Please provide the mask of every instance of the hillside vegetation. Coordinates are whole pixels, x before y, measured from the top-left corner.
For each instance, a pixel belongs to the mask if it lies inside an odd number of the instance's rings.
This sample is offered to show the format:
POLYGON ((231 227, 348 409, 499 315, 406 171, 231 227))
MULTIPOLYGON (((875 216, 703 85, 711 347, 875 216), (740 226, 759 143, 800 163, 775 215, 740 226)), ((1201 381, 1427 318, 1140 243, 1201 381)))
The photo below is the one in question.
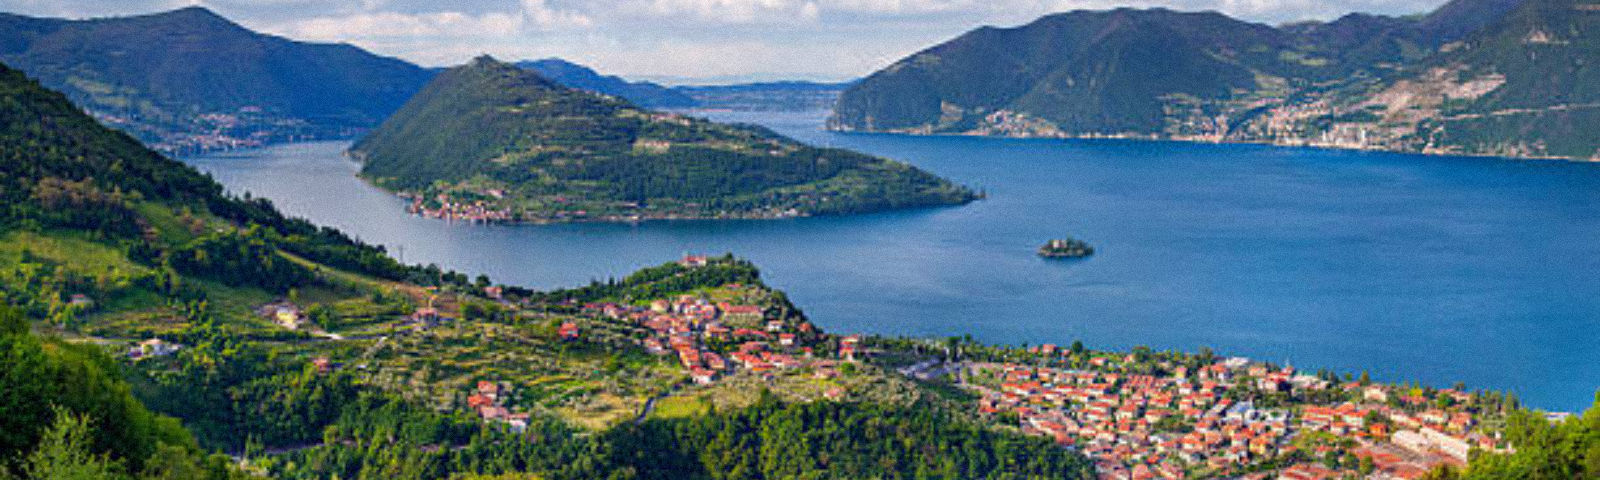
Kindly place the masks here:
POLYGON ((845 150, 809 147, 757 126, 719 124, 703 120, 641 109, 623 100, 562 87, 534 73, 482 56, 469 64, 443 72, 383 125, 352 146, 351 153, 364 162, 362 174, 379 185, 414 197, 416 211, 444 217, 515 221, 616 220, 663 218, 755 218, 856 213, 896 208, 966 203, 975 198, 974 192, 909 165, 845 150))
MULTIPOLYGON (((407 267, 337 232, 283 217, 265 201, 229 197, 209 178, 98 124, 65 98, 0 65, 0 294, 0 477, 35 480, 300 478, 423 479, 487 476, 505 478, 1001 478, 1009 475, 1088 478, 1084 459, 1047 441, 987 425, 882 370, 866 366, 825 380, 792 364, 766 373, 725 371, 718 386, 691 382, 684 366, 641 345, 656 331, 629 318, 605 315, 590 304, 601 302, 639 314, 666 302, 740 305, 725 321, 748 332, 812 328, 782 294, 764 287, 754 266, 727 256, 656 266, 625 278, 562 291, 535 292, 429 268, 407 267), (647 405, 657 399, 705 406, 656 416, 647 405), (846 393, 824 400, 823 387, 846 393)), ((837 338, 805 329, 804 346, 771 344, 788 363, 815 345, 820 355, 837 338)), ((747 348, 729 341, 704 345, 708 352, 747 348)))

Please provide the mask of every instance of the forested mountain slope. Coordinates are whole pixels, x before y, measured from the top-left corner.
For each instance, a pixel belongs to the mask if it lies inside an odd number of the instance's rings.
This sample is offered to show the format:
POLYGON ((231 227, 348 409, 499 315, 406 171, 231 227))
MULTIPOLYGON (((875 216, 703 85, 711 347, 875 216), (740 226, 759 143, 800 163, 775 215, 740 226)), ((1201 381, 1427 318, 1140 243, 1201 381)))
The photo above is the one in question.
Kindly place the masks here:
POLYGON ((1354 14, 1326 23, 1313 22, 1274 27, 1233 20, 1216 13, 1183 13, 1161 10, 1080 11, 1048 16, 1017 28, 982 28, 908 57, 868 77, 842 95, 830 124, 842 130, 1060 137, 1119 136, 1189 140, 1258 142, 1423 152, 1590 159, 1600 155, 1600 137, 1584 133, 1600 128, 1600 111, 1595 103, 1595 62, 1600 59, 1600 7, 1578 0, 1456 0, 1425 16, 1401 18, 1354 14))
POLYGON ((186 150, 301 137, 339 136, 375 125, 396 109, 429 79, 432 72, 400 60, 378 56, 349 45, 304 43, 254 32, 198 6, 162 13, 138 16, 80 20, 51 19, 0 14, 0 60, 59 90, 109 124, 126 130, 161 149, 186 150))

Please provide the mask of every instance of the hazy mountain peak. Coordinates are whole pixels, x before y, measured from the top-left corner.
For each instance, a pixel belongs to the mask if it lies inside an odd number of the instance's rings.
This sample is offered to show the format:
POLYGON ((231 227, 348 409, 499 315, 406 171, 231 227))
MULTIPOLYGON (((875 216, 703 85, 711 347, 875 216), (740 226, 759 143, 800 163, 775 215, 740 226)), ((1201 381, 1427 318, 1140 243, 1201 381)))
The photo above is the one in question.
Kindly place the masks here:
POLYGON ((1424 17, 1420 22, 1419 27, 1425 34, 1434 38, 1441 44, 1461 39, 1462 37, 1491 25, 1520 5, 1524 3, 1524 0, 1452 0, 1424 17))
POLYGON ((538 60, 517 62, 515 66, 535 72, 547 79, 568 87, 623 98, 642 106, 656 108, 684 108, 696 106, 698 102, 680 91, 651 82, 640 81, 636 82, 612 75, 605 75, 589 67, 556 57, 549 57, 538 60))

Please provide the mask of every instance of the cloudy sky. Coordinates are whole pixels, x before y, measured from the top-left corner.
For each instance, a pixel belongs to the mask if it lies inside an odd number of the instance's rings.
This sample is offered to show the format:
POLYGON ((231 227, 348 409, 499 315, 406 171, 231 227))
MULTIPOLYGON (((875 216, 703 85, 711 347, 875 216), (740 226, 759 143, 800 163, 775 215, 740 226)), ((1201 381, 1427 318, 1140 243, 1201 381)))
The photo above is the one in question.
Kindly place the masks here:
POLYGON ((980 25, 1015 26, 1047 13, 1118 6, 1162 6, 1183 10, 1216 10, 1244 19, 1272 24, 1309 19, 1331 19, 1352 11, 1405 15, 1433 9, 1443 0, 446 0, 0 0, 0 11, 30 15, 80 18, 157 12, 192 5, 202 5, 250 28, 301 40, 348 43, 429 66, 455 65, 483 52, 508 60, 558 56, 628 77, 675 81, 722 81, 790 78, 840 80, 864 75, 899 58, 980 25))

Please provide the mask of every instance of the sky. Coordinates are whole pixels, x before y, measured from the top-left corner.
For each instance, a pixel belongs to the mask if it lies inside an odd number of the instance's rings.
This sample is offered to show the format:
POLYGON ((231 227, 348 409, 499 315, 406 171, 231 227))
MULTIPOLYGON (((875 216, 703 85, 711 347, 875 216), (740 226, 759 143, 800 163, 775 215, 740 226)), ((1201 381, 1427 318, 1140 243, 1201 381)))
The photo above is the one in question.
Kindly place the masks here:
POLYGON ((1188 11, 1215 10, 1244 20, 1273 24, 1305 20, 1330 20, 1351 12, 1403 15, 1431 11, 1445 0, 445 0, 0 0, 0 11, 36 16, 83 18, 151 13, 195 5, 206 7, 249 28, 298 40, 346 43, 427 66, 453 66, 485 52, 505 61, 559 57, 594 67, 606 73, 673 83, 709 83, 788 79, 835 81, 861 77, 915 52, 980 26, 1016 26, 1050 13, 1123 6, 1162 7, 1188 11))

